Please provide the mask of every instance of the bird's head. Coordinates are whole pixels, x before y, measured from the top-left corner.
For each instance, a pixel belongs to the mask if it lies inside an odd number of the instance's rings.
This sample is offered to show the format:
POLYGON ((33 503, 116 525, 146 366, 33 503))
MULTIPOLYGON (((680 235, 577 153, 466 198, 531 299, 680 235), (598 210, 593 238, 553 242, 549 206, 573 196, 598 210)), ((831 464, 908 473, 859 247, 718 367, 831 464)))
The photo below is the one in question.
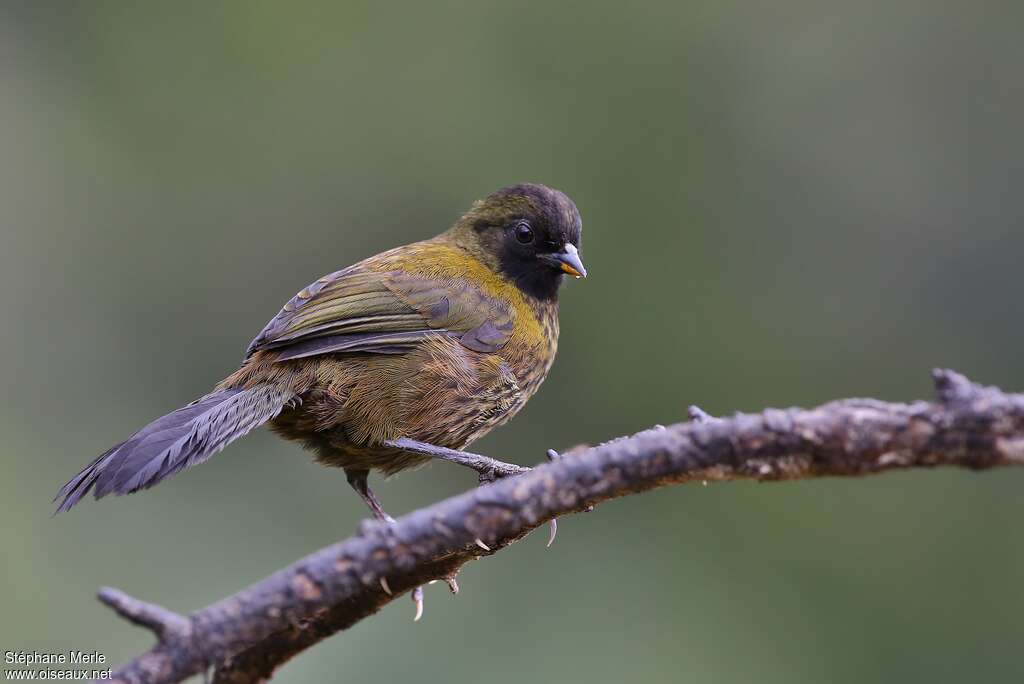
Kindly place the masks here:
POLYGON ((502 189, 474 203, 449 232, 456 244, 470 252, 497 273, 515 283, 525 293, 542 300, 555 298, 563 275, 567 274, 577 278, 586 277, 587 273, 581 259, 582 220, 574 202, 562 192, 537 184, 521 184, 502 189))

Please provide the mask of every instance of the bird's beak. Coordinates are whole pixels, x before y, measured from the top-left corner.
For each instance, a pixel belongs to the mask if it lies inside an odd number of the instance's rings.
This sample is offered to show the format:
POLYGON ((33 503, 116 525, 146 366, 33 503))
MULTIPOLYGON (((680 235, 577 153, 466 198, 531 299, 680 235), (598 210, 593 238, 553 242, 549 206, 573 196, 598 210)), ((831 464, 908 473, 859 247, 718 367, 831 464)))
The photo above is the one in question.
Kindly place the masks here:
POLYGON ((562 271, 577 278, 586 278, 587 272, 581 260, 576 246, 570 243, 566 243, 563 249, 563 251, 545 256, 547 260, 562 271))

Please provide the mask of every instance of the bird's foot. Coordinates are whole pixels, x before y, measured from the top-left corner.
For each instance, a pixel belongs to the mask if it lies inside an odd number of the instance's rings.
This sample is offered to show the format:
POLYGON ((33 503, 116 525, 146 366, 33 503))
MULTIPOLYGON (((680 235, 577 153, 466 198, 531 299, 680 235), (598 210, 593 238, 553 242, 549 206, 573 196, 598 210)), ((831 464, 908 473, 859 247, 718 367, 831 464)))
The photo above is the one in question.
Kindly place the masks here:
MULTIPOLYGON (((553 518, 549 523, 549 538, 546 546, 549 547, 553 544, 557 535, 557 518, 553 518)), ((546 456, 549 462, 553 462, 565 456, 565 454, 561 454, 553 449, 548 449, 546 452, 546 456)), ((586 507, 585 511, 589 512, 593 511, 593 505, 586 507)))
MULTIPOLYGON (((397 521, 384 510, 381 503, 368 485, 368 470, 346 470, 346 474, 350 484, 364 501, 372 513, 375 519, 389 525, 394 525, 397 521)), ((422 617, 424 609, 423 587, 418 585, 411 593, 411 597, 415 605, 414 621, 419 621, 422 617)), ((394 596, 386 577, 382 577, 378 580, 382 591, 389 596, 394 596)))
MULTIPOLYGON (((390 447, 448 461, 471 468, 478 473, 478 481, 480 485, 490 484, 503 478, 528 472, 530 468, 497 460, 486 456, 465 451, 448 448, 406 438, 399 439, 385 441, 384 445, 390 447)), ((549 522, 550 530, 547 546, 550 547, 557 535, 557 521, 554 519, 549 522)), ((548 449, 547 454, 549 462, 562 457, 556 450, 548 449)), ((485 550, 491 550, 481 542, 476 542, 485 550)))
POLYGON ((478 485, 492 484, 498 480, 508 476, 507 474, 497 472, 495 469, 490 469, 486 470, 482 470, 478 471, 478 485))
MULTIPOLYGON (((424 595, 423 586, 421 585, 414 588, 410 595, 415 607, 414 612, 413 621, 417 622, 422 618, 424 611, 424 595)), ((386 577, 380 576, 379 583, 382 591, 390 597, 394 596, 393 592, 386 577)), ((385 513, 386 518, 378 518, 387 524, 394 525, 396 521, 385 513)))
POLYGON ((459 464, 472 469, 478 473, 481 483, 494 481, 500 478, 527 472, 530 468, 500 461, 489 457, 473 453, 439 446, 406 438, 395 439, 383 442, 385 446, 444 460, 459 464))
MULTIPOLYGON (((424 611, 424 595, 423 586, 421 585, 414 588, 410 594, 410 597, 413 602, 415 607, 413 621, 417 622, 422 618, 424 611)), ((393 597, 394 594, 386 577, 379 577, 379 584, 383 592, 389 597, 393 597)), ((451 593, 457 593, 457 584, 451 593)), ((454 577, 448 585, 451 586, 454 581, 454 577)))

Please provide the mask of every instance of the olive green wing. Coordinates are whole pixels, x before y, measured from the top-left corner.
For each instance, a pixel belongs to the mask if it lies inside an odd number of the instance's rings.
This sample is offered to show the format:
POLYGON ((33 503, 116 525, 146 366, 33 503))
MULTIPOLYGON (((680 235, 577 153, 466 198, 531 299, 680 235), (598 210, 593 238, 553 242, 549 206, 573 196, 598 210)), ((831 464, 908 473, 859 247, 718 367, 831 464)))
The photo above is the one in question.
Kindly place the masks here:
POLYGON ((393 271, 376 271, 355 266, 323 277, 294 296, 249 345, 247 356, 261 350, 276 350, 280 361, 330 353, 363 352, 386 354, 406 353, 431 335, 448 334, 472 351, 495 352, 508 341, 513 329, 513 309, 460 279, 436 279, 393 271))

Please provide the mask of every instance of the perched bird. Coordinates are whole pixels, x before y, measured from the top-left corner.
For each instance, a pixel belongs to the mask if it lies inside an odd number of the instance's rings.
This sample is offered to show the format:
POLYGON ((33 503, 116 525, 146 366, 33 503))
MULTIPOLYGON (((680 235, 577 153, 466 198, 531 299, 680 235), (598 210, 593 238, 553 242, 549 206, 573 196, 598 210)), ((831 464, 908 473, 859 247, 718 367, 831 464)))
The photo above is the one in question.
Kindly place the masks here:
POLYGON ((558 290, 564 275, 586 276, 579 253, 582 223, 576 206, 565 194, 541 185, 521 184, 498 191, 475 203, 451 228, 434 238, 387 251, 317 280, 294 296, 249 345, 242 366, 197 401, 157 419, 95 459, 58 491, 58 511, 68 511, 92 489, 96 498, 149 488, 175 473, 202 462, 238 438, 265 423, 283 437, 300 442, 323 464, 343 468, 351 485, 379 519, 390 520, 366 482, 371 469, 389 475, 420 464, 449 449, 461 449, 514 416, 538 389, 554 361, 558 335, 558 290))

